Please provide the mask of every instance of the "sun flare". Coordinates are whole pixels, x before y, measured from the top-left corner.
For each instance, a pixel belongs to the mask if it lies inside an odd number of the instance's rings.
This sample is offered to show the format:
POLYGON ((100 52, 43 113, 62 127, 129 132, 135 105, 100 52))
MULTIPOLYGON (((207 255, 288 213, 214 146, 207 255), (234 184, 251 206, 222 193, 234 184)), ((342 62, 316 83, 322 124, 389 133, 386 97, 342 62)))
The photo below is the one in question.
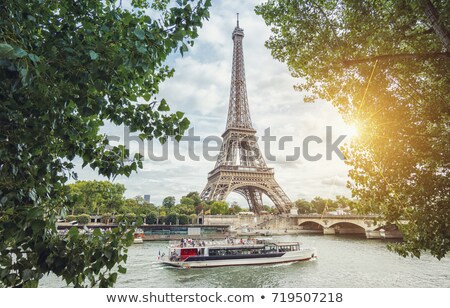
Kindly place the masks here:
POLYGON ((358 138, 360 135, 360 131, 359 127, 356 123, 352 123, 347 125, 346 126, 345 132, 348 137, 352 139, 358 138))

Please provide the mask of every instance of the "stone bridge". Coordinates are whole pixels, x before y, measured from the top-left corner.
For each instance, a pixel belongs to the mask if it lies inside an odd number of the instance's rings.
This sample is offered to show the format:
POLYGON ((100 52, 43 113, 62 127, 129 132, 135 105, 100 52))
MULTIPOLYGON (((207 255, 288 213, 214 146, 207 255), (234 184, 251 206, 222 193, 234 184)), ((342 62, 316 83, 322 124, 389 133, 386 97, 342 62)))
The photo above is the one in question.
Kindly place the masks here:
POLYGON ((337 234, 359 234, 364 235, 368 238, 402 238, 402 234, 398 230, 396 225, 388 225, 376 215, 334 215, 306 214, 296 215, 290 214, 288 215, 264 215, 256 216, 228 215, 204 215, 203 224, 208 225, 229 225, 233 230, 248 229, 260 232, 268 232, 274 234, 279 233, 284 234, 286 229, 292 232, 306 233, 337 234))
POLYGON ((295 224, 302 230, 307 230, 319 232, 322 231, 324 235, 333 234, 365 234, 367 238, 402 238, 402 235, 396 225, 387 225, 385 221, 379 219, 379 217, 375 215, 296 215, 291 217, 296 221, 295 224))

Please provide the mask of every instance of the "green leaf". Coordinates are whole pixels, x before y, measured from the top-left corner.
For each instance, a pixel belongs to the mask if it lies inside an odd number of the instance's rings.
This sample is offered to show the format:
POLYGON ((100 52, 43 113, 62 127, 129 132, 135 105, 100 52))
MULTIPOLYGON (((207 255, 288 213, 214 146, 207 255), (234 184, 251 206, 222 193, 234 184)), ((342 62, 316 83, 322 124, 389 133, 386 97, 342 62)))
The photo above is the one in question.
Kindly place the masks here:
POLYGON ((74 227, 71 227, 67 233, 68 236, 70 237, 74 237, 74 238, 78 237, 79 233, 79 231, 77 227, 73 226, 74 227))
POLYGON ((21 58, 26 56, 27 54, 27 52, 21 48, 15 48, 14 53, 14 57, 17 58, 21 58))
POLYGON ((31 225, 32 229, 34 234, 40 234, 42 230, 46 229, 45 228, 45 222, 42 220, 34 220, 31 225))
POLYGON ((127 271, 128 270, 124 267, 120 265, 118 267, 118 272, 122 274, 125 274, 127 271))
POLYGON ((145 32, 142 30, 138 28, 135 28, 133 32, 138 39, 143 40, 144 40, 145 36, 145 32))
POLYGON ((184 118, 180 123, 179 125, 180 127, 183 131, 189 128, 190 122, 187 118, 184 118))
POLYGON ((29 196, 31 200, 36 201, 37 199, 37 195, 35 190, 33 189, 29 191, 29 196))
POLYGON ((152 96, 151 93, 147 93, 143 94, 142 98, 147 101, 149 101, 150 100, 152 96))
POLYGON ((170 108, 167 103, 165 99, 162 99, 160 104, 158 108, 158 111, 170 111, 170 108))
POLYGON ((21 79, 22 84, 25 86, 27 86, 29 83, 29 76, 28 72, 29 72, 27 68, 24 67, 20 69, 19 72, 21 79))
POLYGON ((93 231, 93 236, 98 237, 102 235, 102 234, 99 228, 95 228, 93 231))
POLYGON ((189 50, 186 44, 184 43, 183 43, 180 49, 180 52, 183 57, 185 51, 186 52, 189 50))
POLYGON ((100 57, 99 56, 95 51, 91 50, 90 49, 89 53, 91 60, 96 60, 100 57))
POLYGON ((29 269, 25 269, 22 273, 22 279, 25 281, 27 281, 31 279, 32 277, 33 272, 29 269))
POLYGON ((0 43, 0 58, 12 59, 14 53, 14 49, 11 45, 4 43, 0 43))
POLYGON ((147 53, 147 49, 143 46, 141 45, 137 47, 138 53, 139 51, 142 55, 143 54, 147 53))
POLYGON ((32 61, 36 63, 39 62, 40 62, 40 57, 34 54, 30 54, 32 53, 28 54, 28 58, 32 61))

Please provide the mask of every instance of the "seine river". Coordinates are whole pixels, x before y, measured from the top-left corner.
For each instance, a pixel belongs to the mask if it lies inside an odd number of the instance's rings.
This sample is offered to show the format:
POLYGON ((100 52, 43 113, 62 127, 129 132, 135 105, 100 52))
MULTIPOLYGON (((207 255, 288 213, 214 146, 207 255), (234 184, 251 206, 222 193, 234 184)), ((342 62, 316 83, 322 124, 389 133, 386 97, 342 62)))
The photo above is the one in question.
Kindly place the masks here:
MULTIPOLYGON (((364 238, 339 236, 307 235, 299 236, 285 236, 272 238, 278 241, 298 241, 309 247, 316 247, 319 256, 317 260, 290 264, 259 266, 247 266, 201 269, 182 269, 170 268, 163 266, 157 262, 158 251, 167 252, 167 242, 148 242, 130 247, 127 265, 128 273, 119 276, 116 287, 169 288, 177 287, 188 288, 196 287, 217 288, 300 287, 396 287, 450 287, 450 257, 439 261, 426 254, 420 259, 403 258, 387 250, 385 240, 368 240, 364 238)), ((63 287, 63 283, 55 277, 45 277, 40 283, 40 287, 63 287)))

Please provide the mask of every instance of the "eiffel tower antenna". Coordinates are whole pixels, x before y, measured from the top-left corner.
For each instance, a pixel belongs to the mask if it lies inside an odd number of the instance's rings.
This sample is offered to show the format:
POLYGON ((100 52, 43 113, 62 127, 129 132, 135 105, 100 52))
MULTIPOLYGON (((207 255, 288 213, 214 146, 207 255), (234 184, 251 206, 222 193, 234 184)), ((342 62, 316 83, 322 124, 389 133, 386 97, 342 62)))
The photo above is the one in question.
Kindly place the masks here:
POLYGON ((280 213, 287 213, 293 204, 275 180, 273 168, 269 168, 261 154, 256 139, 256 131, 252 125, 247 95, 244 62, 243 43, 244 34, 243 29, 239 27, 239 16, 237 12, 237 25, 232 33, 233 47, 232 71, 229 104, 228 117, 225 131, 222 136, 223 140, 219 156, 214 168, 208 175, 208 182, 201 194, 202 199, 208 201, 214 200, 223 202, 231 192, 239 193, 247 200, 250 210, 258 214, 263 210, 262 195, 267 195, 272 201, 280 213))

